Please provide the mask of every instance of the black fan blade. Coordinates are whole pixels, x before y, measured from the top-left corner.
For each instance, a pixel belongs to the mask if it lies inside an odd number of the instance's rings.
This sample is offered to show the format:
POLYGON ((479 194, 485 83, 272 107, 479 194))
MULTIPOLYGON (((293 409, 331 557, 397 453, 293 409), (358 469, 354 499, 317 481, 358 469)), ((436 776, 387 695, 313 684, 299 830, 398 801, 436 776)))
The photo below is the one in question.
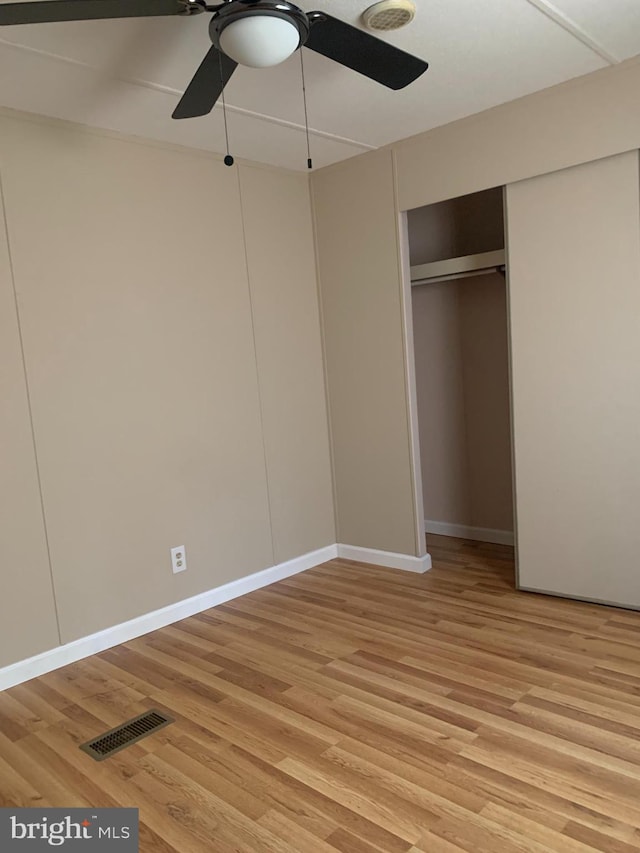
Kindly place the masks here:
POLYGON ((35 2, 25 2, 0 4, 0 26, 8 25, 115 18, 177 15, 185 13, 189 3, 179 0, 39 0, 35 2))
POLYGON ((428 67, 428 63, 405 52, 353 26, 322 12, 311 12, 307 14, 311 24, 310 31, 305 46, 375 81, 395 90, 403 88, 420 76, 428 67))
POLYGON ((236 62, 228 57, 214 46, 212 46, 194 75, 172 115, 173 119, 182 119, 206 115, 211 111, 237 66, 236 62))

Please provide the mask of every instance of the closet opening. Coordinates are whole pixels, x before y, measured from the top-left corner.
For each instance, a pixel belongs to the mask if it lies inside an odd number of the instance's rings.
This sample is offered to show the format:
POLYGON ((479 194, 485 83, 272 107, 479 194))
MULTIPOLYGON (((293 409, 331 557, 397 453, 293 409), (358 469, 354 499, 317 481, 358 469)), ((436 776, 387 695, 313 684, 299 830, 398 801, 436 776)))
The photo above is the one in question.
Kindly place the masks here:
POLYGON ((508 316, 503 199, 503 187, 499 187, 411 210, 406 215, 411 285, 411 300, 420 464, 425 528, 428 548, 444 541, 432 537, 445 536, 502 546, 514 546, 514 528, 508 316))

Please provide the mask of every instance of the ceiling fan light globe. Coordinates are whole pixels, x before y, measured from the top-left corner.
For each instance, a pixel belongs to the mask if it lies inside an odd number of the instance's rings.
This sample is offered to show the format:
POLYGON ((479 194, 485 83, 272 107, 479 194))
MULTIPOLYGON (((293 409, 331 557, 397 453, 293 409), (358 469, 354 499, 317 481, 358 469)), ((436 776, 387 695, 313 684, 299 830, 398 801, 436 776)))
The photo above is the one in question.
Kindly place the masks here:
POLYGON ((266 14, 259 14, 241 18, 227 24, 219 35, 219 46, 225 54, 241 65, 258 68, 277 65, 293 54, 300 44, 299 30, 294 23, 282 17, 266 14))

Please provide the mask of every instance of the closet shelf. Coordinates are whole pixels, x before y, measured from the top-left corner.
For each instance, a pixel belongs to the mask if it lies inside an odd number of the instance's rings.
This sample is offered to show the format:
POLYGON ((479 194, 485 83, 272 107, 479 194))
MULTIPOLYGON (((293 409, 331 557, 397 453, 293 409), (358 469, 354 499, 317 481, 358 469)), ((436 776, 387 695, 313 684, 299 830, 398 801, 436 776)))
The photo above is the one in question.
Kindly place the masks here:
POLYGON ((490 273, 505 265, 505 250, 487 252, 454 258, 420 265, 412 266, 410 270, 411 282, 413 286, 486 273, 490 273))

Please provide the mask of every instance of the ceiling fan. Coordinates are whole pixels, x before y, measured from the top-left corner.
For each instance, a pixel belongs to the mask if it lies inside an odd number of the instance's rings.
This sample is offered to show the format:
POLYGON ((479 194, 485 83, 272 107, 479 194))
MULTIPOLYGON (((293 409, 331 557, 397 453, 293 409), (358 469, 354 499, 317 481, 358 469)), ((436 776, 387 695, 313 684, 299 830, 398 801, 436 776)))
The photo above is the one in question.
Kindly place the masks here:
POLYGON ((26 2, 0 4, 0 26, 22 24, 131 17, 189 15, 210 12, 209 34, 213 44, 193 77, 172 115, 175 120, 205 115, 211 111, 239 63, 257 68, 281 63, 303 45, 391 89, 400 89, 412 82, 428 68, 428 63, 322 11, 306 12, 286 0, 228 0, 216 5, 208 5, 205 0, 35 0, 26 2))

